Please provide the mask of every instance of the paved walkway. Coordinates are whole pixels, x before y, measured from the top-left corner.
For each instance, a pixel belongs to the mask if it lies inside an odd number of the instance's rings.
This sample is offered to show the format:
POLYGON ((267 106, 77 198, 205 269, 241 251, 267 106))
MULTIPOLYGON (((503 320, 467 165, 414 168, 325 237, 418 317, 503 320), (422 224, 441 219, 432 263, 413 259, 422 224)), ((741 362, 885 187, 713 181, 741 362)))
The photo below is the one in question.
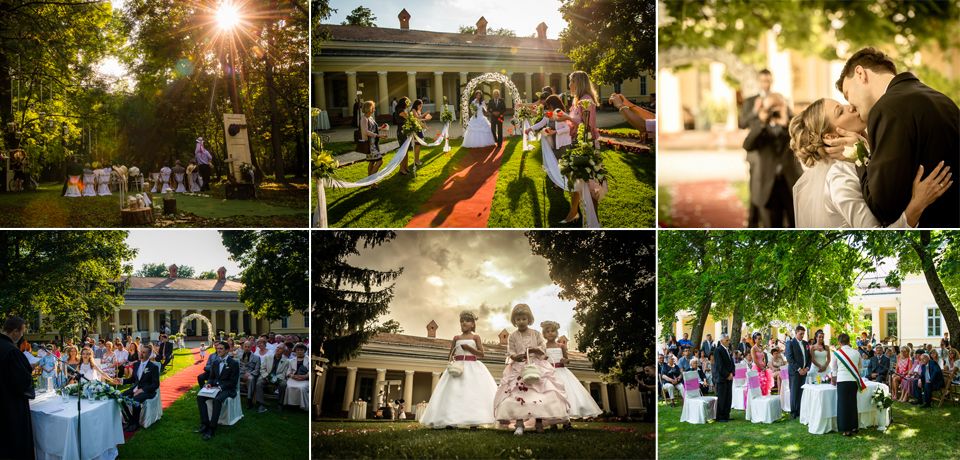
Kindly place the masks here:
POLYGON ((745 226, 747 217, 747 211, 729 181, 719 180, 696 182, 684 182, 669 187, 671 199, 671 215, 670 226, 677 228, 740 228, 745 226))
POLYGON ((441 227, 454 228, 485 228, 487 224, 504 148, 489 147, 468 149, 454 173, 446 179, 442 186, 421 206, 421 211, 409 221, 406 227, 411 228, 441 227))

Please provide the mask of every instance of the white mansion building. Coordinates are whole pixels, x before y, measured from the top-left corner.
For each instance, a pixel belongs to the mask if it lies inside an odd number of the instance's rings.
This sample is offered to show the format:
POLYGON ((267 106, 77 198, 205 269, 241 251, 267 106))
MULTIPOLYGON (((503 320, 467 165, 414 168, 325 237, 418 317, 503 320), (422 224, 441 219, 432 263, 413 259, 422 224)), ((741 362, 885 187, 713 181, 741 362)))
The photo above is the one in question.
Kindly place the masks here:
MULTIPOLYGON (((508 75, 520 93, 520 100, 530 102, 544 86, 550 86, 556 91, 567 92, 567 76, 575 70, 571 61, 559 51, 559 41, 546 38, 547 26, 542 22, 537 28, 535 37, 507 37, 487 34, 487 21, 482 17, 476 22, 476 34, 436 32, 410 29, 411 15, 404 9, 398 15, 400 29, 341 25, 320 25, 330 36, 330 40, 313 44, 312 69, 312 106, 329 112, 331 124, 350 118, 357 90, 362 91, 363 99, 375 101, 379 115, 389 114, 391 100, 405 96, 424 100, 426 112, 437 112, 444 96, 457 108, 461 89, 472 78, 487 72, 497 72, 508 75)), ((598 86, 601 102, 616 90, 634 101, 649 101, 656 85, 650 76, 643 77, 616 85, 598 86)), ((504 94, 508 110, 513 107, 512 95, 504 94)))
MULTIPOLYGON (((298 312, 283 320, 271 322, 264 319, 258 319, 246 312, 246 306, 237 298, 243 283, 227 279, 225 267, 220 267, 217 271, 218 278, 205 280, 177 277, 177 265, 170 265, 167 278, 131 276, 125 279, 124 302, 109 318, 96 319, 89 334, 94 337, 112 338, 119 337, 121 332, 156 341, 166 325, 172 333, 179 333, 182 319, 192 314, 200 314, 209 319, 214 331, 233 332, 240 334, 264 334, 270 332, 306 336, 309 332, 306 316, 298 312)), ((209 331, 205 321, 194 319, 185 326, 187 340, 207 340, 209 331)), ((31 341, 37 338, 50 339, 56 334, 54 330, 41 334, 31 334, 31 341)), ((33 331, 42 331, 43 315, 29 327, 33 331)))
MULTIPOLYGON (((314 383, 314 411, 325 417, 343 417, 348 413, 352 402, 359 400, 368 401, 366 418, 373 418, 379 389, 388 389, 387 400, 404 399, 408 419, 412 419, 416 403, 429 402, 431 394, 447 364, 451 340, 436 338, 437 324, 432 320, 427 326, 427 337, 400 334, 380 333, 362 347, 362 351, 357 357, 324 370, 314 383)), ((566 366, 588 390, 604 411, 618 416, 637 415, 645 410, 639 390, 626 388, 622 383, 606 383, 601 375, 595 371, 584 353, 568 350, 570 363, 566 366)), ((484 343, 485 357, 481 360, 499 384, 505 365, 508 332, 504 330, 499 333, 499 343, 484 343)), ((557 342, 567 342, 564 335, 557 342)))

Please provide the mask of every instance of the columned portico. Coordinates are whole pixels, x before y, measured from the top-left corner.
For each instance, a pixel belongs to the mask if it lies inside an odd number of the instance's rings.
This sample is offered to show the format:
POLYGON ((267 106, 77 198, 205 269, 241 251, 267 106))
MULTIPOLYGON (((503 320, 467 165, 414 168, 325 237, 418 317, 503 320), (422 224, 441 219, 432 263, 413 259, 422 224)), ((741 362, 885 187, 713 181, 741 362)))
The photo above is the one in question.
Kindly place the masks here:
POLYGON ((411 102, 417 99, 416 86, 416 76, 417 72, 413 71, 406 72, 407 76, 408 96, 411 102))
POLYGON ((436 105, 438 113, 442 111, 443 97, 443 76, 444 72, 440 71, 433 72, 434 76, 434 102, 436 105))
POLYGON ((347 367, 347 373, 346 388, 344 393, 341 411, 349 411, 351 401, 352 401, 355 390, 357 367, 347 367))
POLYGON ((406 402, 406 408, 411 408, 413 403, 413 392, 414 370, 405 370, 404 391, 404 399, 406 402))
POLYGON ((313 101, 314 107, 319 108, 322 110, 326 110, 325 90, 324 81, 324 72, 312 72, 314 86, 313 91, 313 101))

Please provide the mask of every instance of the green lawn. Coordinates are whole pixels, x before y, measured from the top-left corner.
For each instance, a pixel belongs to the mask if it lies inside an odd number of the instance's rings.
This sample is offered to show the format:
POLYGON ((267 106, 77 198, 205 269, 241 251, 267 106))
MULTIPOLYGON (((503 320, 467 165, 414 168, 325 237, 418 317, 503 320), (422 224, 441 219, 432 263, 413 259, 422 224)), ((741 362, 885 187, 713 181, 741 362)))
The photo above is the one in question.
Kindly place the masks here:
POLYGON ((858 458, 881 459, 906 458, 958 458, 957 447, 960 443, 960 407, 945 405, 941 408, 921 409, 916 406, 897 402, 891 410, 892 422, 885 433, 872 429, 863 429, 858 436, 848 438, 834 432, 823 435, 808 434, 806 426, 789 419, 788 415, 773 424, 752 424, 743 419, 744 411, 731 411, 732 422, 721 424, 712 422, 702 426, 679 422, 682 406, 670 407, 664 403, 660 404, 658 415, 658 441, 660 458, 703 459, 734 458, 821 459, 843 459, 858 458))
POLYGON ((508 458, 517 459, 540 458, 616 458, 649 459, 655 458, 654 424, 585 422, 574 424, 575 430, 569 432, 548 430, 543 434, 529 432, 521 437, 514 436, 511 430, 484 429, 473 431, 464 429, 436 430, 423 427, 415 422, 368 422, 316 421, 312 423, 313 439, 313 459, 338 458, 508 458))
MULTIPOLYGON (((173 375, 181 370, 194 364, 196 360, 196 356, 188 349, 183 348, 174 350, 174 354, 173 358, 166 368, 160 379, 161 381, 173 375)), ((212 347, 208 351, 207 355, 208 357, 212 351, 212 347)))
MULTIPOLYGON (((456 172, 463 154, 459 147, 463 139, 451 140, 451 152, 443 155, 441 146, 422 150, 421 159, 424 163, 416 178, 395 174, 380 183, 378 189, 327 189, 328 216, 331 227, 354 227, 397 228, 405 226, 450 175, 456 172)), ((539 144, 534 151, 523 152, 521 138, 512 136, 506 143, 487 227, 522 228, 556 227, 569 210, 569 196, 551 183, 543 170, 539 144)), ((652 227, 655 219, 655 154, 641 155, 604 150, 603 155, 610 174, 608 195, 600 202, 599 217, 603 227, 652 227)), ((353 181, 367 176, 366 162, 361 162, 339 169, 338 174, 342 180, 353 181)), ((354 143, 335 143, 324 146, 334 151, 350 148, 354 143)), ((394 152, 384 156, 384 163, 388 163, 394 152)))
POLYGON ((308 458, 309 417, 307 413, 295 408, 287 408, 280 413, 274 404, 268 401, 269 412, 261 414, 245 409, 243 418, 234 425, 218 427, 215 437, 208 441, 203 441, 200 435, 192 432, 199 426, 199 413, 196 401, 196 387, 163 411, 162 419, 149 428, 140 430, 129 440, 119 447, 119 458, 134 458, 139 459, 162 458, 178 459, 195 458, 225 459, 236 458, 308 458))
MULTIPOLYGON (((176 194, 179 214, 176 219, 159 219, 162 226, 220 227, 305 227, 307 223, 307 183, 291 178, 290 185, 282 185, 268 181, 258 190, 259 200, 224 200, 223 184, 217 184, 203 197, 176 194)), ((56 227, 120 227, 120 195, 73 198, 61 197, 62 183, 42 183, 37 192, 0 193, 0 227, 28 227, 33 228, 56 227)), ((155 201, 160 199, 160 194, 152 194, 155 201)))

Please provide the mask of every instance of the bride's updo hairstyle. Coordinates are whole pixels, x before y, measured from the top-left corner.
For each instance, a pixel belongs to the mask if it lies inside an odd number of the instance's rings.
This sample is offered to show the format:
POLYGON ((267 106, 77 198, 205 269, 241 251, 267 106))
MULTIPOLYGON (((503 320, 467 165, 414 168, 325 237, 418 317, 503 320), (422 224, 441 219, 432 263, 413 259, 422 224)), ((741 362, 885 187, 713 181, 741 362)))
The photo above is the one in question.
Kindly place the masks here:
POLYGON ((806 167, 813 167, 817 162, 827 158, 823 136, 834 129, 827 119, 824 109, 824 99, 819 99, 810 105, 792 119, 789 124, 790 147, 796 156, 806 167))

